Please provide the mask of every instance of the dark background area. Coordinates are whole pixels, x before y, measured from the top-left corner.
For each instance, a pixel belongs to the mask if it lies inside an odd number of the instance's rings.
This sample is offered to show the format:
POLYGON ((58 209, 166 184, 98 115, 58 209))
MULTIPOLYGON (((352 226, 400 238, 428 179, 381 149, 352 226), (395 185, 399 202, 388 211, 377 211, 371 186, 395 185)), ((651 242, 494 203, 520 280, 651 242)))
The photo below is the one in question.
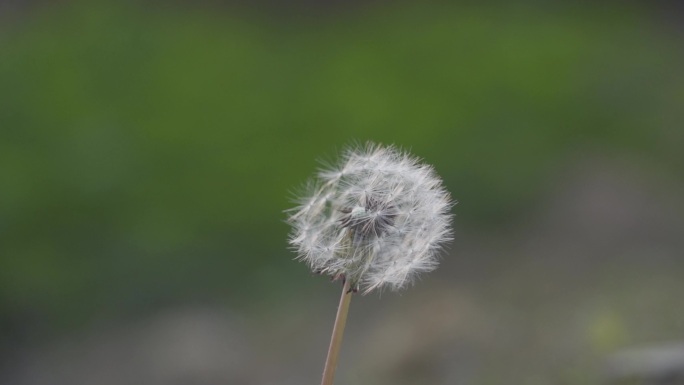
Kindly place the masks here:
POLYGON ((0 382, 11 384, 183 384, 303 384, 319 380, 340 287, 310 274, 288 249, 284 210, 291 206, 292 193, 318 168, 317 159, 331 159, 344 145, 369 140, 402 146, 434 166, 459 204, 454 208, 456 237, 440 267, 404 292, 354 298, 337 383, 383 384, 600 383, 615 375, 610 357, 632 347, 680 343, 684 322, 681 299, 684 288, 684 65, 682 9, 678 2, 497 2, 488 4, 432 2, 259 2, 248 5, 232 2, 0 1, 0 382))

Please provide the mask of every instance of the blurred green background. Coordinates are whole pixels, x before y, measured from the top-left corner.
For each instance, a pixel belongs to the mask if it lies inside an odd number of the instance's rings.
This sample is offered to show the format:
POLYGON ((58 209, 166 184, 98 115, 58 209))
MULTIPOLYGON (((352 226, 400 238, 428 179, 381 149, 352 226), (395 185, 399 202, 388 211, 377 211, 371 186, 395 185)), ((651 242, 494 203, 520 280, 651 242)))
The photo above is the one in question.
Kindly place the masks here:
MULTIPOLYGON (((316 159, 330 159, 347 144, 369 140, 400 145, 433 164, 456 200, 457 237, 452 265, 439 275, 440 282, 450 282, 450 272, 473 265, 485 273, 494 266, 515 266, 517 260, 503 250, 487 257, 462 252, 461 244, 525 243, 520 230, 558 188, 573 165, 626 159, 627 169, 641 170, 636 182, 654 187, 643 203, 669 193, 681 213, 684 172, 684 62, 682 14, 673 3, 571 2, 503 2, 484 5, 418 2, 250 4, 90 1, 0 3, 0 342, 0 352, 9 366, 32 361, 45 344, 104 324, 113 327, 187 304, 200 304, 227 309, 250 320, 256 314, 280 314, 268 308, 321 291, 331 304, 336 300, 336 287, 310 275, 287 249, 285 215, 293 192, 317 169, 316 159)), ((608 309, 591 331, 602 341, 623 332, 608 309)), ((678 261, 677 235, 657 242, 678 261)), ((7 369, 9 383, 39 383, 7 369)), ((316 374, 323 362, 316 356, 300 366, 316 374)), ((327 328, 335 306, 317 312, 327 328)), ((495 375, 471 376, 468 383, 488 383, 495 375)), ((453 383, 419 376, 413 383, 453 383)), ((684 231, 677 220, 668 228, 673 235, 684 231)), ((233 382, 220 378, 211 383, 255 383, 246 378, 233 382)), ((661 271, 684 277, 669 263, 661 271)), ((583 375, 563 372, 568 384, 583 375)), ((313 343, 324 352, 327 337, 313 343)), ((620 233, 615 242, 624 242, 632 233, 620 233)), ((547 378, 519 376, 531 383, 547 378)), ((340 383, 368 383, 361 377, 340 383)), ((672 318, 681 326, 681 311, 672 318)), ((414 290, 432 279, 427 275, 414 290)))

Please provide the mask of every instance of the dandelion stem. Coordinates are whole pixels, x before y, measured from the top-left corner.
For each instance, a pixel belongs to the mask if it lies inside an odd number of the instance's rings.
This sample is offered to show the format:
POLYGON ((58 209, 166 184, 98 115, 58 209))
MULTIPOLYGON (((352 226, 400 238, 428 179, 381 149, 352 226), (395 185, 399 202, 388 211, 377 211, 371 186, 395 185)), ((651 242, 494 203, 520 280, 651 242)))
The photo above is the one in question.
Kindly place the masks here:
POLYGON ((350 283, 350 280, 345 280, 343 287, 341 296, 333 329, 331 340, 325 365, 321 385, 332 385, 336 368, 343 335, 346 323, 347 316, 352 294, 350 283))

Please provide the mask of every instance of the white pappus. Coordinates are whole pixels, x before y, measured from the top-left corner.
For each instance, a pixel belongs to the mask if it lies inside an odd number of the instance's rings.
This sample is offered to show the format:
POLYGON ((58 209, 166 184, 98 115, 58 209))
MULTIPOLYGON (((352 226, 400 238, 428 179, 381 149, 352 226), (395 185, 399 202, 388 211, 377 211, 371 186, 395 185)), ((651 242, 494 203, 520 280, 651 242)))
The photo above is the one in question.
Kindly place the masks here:
POLYGON ((450 210, 453 205, 449 195, 431 166, 423 163, 417 158, 393 146, 383 146, 368 142, 365 146, 349 148, 343 154, 338 165, 322 170, 307 184, 305 193, 297 201, 297 206, 289 211, 288 222, 293 226, 289 242, 298 254, 298 258, 308 264, 313 271, 350 280, 352 289, 357 290, 361 287, 365 293, 384 287, 396 290, 406 286, 419 273, 436 269, 438 255, 445 243, 451 239, 451 219, 450 210))

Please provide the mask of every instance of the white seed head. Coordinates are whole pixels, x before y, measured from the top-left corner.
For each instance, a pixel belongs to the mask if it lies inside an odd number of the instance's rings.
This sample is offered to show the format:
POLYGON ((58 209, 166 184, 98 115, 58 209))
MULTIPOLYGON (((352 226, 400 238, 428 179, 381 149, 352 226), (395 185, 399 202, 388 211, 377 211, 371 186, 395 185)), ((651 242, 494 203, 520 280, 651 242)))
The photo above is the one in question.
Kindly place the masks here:
POLYGON ((432 167, 393 146, 382 146, 370 143, 361 148, 351 148, 345 151, 338 165, 320 170, 315 178, 307 184, 304 196, 297 199, 298 206, 290 210, 288 221, 293 227, 289 242, 298 254, 298 258, 306 262, 313 271, 351 280, 352 288, 362 287, 365 293, 384 286, 396 290, 409 284, 417 273, 430 271, 437 267, 437 257, 444 244, 451 239, 451 199, 432 167))

